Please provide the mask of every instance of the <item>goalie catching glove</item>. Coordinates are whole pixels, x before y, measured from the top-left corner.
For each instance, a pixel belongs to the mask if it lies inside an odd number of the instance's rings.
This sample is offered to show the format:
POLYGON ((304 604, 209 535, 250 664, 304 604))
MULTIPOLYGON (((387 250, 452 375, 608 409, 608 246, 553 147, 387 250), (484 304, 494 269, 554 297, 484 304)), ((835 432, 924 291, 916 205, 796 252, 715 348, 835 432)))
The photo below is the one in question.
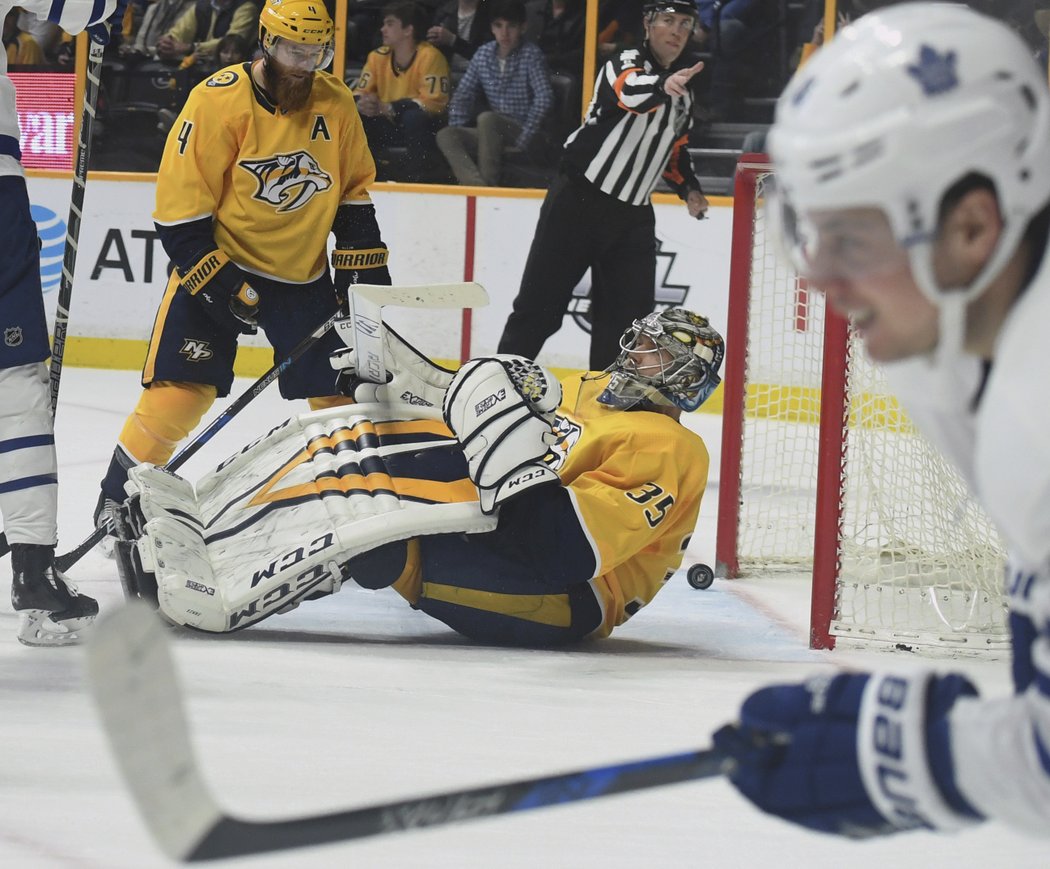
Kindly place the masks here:
MULTIPOLYGON (((453 378, 454 372, 436 365, 406 341, 388 325, 384 324, 383 335, 383 347, 387 370, 392 377, 386 384, 379 384, 362 379, 357 372, 354 348, 350 346, 331 355, 330 364, 338 372, 336 385, 338 393, 348 396, 358 403, 378 402, 388 404, 401 403, 417 407, 441 407, 447 389, 453 378)), ((352 323, 348 321, 337 321, 336 328, 338 333, 346 343, 353 335, 352 323)))
POLYGON ((500 355, 470 360, 454 376, 444 397, 443 418, 462 444, 470 478, 479 489, 481 508, 485 514, 492 514, 498 505, 537 485, 560 483, 560 478, 543 460, 555 438, 552 427, 562 395, 560 383, 546 370, 526 358, 512 355, 500 355))
POLYGON ((188 271, 178 270, 181 286, 195 298, 214 321, 225 328, 248 334, 254 334, 257 330, 256 318, 259 301, 258 293, 248 284, 245 274, 219 249, 206 252, 188 271))

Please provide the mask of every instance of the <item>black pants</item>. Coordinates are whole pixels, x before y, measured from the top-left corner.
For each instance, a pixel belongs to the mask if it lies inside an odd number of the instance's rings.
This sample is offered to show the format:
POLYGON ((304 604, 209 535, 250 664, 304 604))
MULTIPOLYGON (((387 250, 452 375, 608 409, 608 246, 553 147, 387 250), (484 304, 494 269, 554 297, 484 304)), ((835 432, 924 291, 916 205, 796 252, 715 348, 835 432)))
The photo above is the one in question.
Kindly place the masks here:
POLYGON ((619 351, 619 337, 632 321, 653 311, 655 304, 655 219, 652 205, 632 206, 603 193, 585 180, 561 174, 553 181, 544 200, 517 297, 499 343, 498 351, 535 358, 546 340, 560 328, 574 289, 589 267, 592 271, 590 368, 597 371, 610 365, 619 351))

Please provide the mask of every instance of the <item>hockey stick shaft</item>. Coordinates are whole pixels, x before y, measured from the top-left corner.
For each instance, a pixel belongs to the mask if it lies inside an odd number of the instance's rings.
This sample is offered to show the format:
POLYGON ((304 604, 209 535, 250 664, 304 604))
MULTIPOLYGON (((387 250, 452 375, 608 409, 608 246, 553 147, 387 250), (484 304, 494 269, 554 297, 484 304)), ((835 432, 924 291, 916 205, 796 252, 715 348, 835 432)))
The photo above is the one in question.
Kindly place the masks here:
POLYGON ((193 751, 187 720, 168 639, 156 616, 146 606, 136 602, 108 616, 98 627, 87 652, 90 685, 114 757, 147 824, 161 848, 175 860, 200 861, 312 846, 540 808, 722 775, 728 771, 728 759, 711 748, 424 796, 347 810, 274 821, 246 821, 224 813, 206 786, 193 751))
MULTIPOLYGON (((338 311, 318 327, 298 344, 286 357, 272 367, 188 443, 164 466, 166 470, 173 471, 180 467, 199 450, 221 429, 237 415, 284 371, 320 340, 332 327, 337 319, 344 315, 338 311)), ((72 550, 57 557, 56 564, 60 570, 67 571, 102 540, 106 533, 103 528, 95 528, 88 537, 72 550)))
MULTIPOLYGON (((53 418, 57 413, 60 383, 72 293, 72 283, 76 260, 94 119, 96 112, 104 50, 104 45, 90 38, 83 108, 74 161, 73 185, 67 222, 60 287, 57 302, 49 375, 50 400, 53 418)), ((5 535, 0 532, 0 558, 10 552, 10 546, 5 535)))
POLYGON ((83 108, 75 156, 72 191, 67 226, 59 293, 57 303, 50 367, 50 393, 53 414, 57 413, 57 408, 75 271, 93 129, 100 86, 100 79, 105 45, 93 39, 88 39, 89 47, 83 108))
MULTIPOLYGON (((324 336, 337 322, 346 319, 344 313, 340 311, 321 324, 285 357, 262 376, 207 427, 182 448, 164 467, 171 471, 178 469, 249 403, 324 336)), ((480 284, 470 282, 399 287, 388 287, 365 285, 360 288, 361 293, 372 298, 384 291, 393 299, 391 303, 411 307, 480 307, 488 303, 487 293, 480 284)), ((68 570, 101 541, 106 531, 97 527, 88 537, 72 550, 57 557, 56 564, 61 571, 68 570)))

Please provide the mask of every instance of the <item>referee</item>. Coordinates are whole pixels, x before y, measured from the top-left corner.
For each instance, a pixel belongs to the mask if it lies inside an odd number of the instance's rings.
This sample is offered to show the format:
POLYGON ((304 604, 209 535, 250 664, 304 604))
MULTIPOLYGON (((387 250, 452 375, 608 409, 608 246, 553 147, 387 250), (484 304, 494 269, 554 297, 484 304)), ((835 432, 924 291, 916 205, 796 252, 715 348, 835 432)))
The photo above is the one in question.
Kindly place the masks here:
POLYGON ((693 0, 647 0, 643 10, 646 39, 641 49, 624 50, 601 67, 586 119, 566 140, 559 174, 553 181, 544 200, 517 297, 499 343, 498 351, 536 358, 546 339, 559 330, 573 291, 589 266, 592 270, 590 369, 602 370, 613 362, 619 351, 619 338, 626 327, 655 309, 656 225, 650 196, 662 176, 685 202, 690 215, 701 220, 709 204, 693 171, 687 147, 693 99, 688 87, 690 79, 703 68, 702 62, 691 66, 679 60, 699 19, 693 0))

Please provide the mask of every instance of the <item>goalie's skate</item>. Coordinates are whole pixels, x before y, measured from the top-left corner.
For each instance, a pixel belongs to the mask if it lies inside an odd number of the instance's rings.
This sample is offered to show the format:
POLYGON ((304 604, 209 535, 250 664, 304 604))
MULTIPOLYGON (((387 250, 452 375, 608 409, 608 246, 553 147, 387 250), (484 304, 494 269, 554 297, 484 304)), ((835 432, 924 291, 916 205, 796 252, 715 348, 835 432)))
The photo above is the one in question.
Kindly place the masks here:
POLYGON ((98 612, 97 602, 92 598, 78 593, 75 586, 54 565, 54 547, 42 545, 14 544, 12 548, 12 607, 22 615, 18 638, 23 644, 33 646, 57 646, 74 644, 80 641, 83 631, 94 619, 98 612))

